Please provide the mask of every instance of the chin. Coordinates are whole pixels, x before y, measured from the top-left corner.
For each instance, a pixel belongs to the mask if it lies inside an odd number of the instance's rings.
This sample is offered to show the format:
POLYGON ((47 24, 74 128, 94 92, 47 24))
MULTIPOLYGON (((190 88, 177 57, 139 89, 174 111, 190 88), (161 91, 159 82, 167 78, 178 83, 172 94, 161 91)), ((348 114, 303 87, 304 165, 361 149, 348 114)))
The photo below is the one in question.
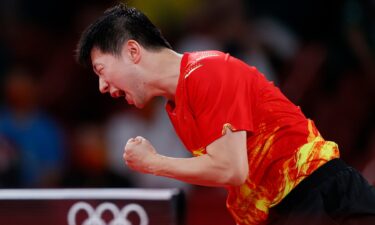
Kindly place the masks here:
POLYGON ((139 109, 143 109, 145 106, 145 104, 142 104, 134 103, 134 106, 139 109))

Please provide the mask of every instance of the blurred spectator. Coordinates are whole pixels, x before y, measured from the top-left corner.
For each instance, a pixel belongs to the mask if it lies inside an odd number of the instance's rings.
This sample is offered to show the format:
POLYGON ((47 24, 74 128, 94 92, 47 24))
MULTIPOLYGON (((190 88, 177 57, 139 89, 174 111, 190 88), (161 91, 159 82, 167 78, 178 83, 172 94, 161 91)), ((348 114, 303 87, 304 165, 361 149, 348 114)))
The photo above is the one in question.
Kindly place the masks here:
POLYGON ((182 146, 175 134, 164 109, 164 102, 157 98, 155 101, 151 102, 142 110, 138 110, 133 108, 114 113, 108 120, 105 136, 106 138, 106 143, 109 154, 109 164, 114 172, 126 177, 130 176, 135 186, 143 188, 183 188, 188 189, 189 185, 185 183, 172 179, 134 172, 129 169, 124 162, 122 157, 127 139, 138 136, 142 136, 148 139, 156 149, 161 154, 173 157, 185 157, 189 154, 182 146))
POLYGON ((70 160, 71 164, 65 174, 62 183, 63 186, 68 187, 81 187, 79 188, 88 187, 132 187, 130 180, 126 177, 120 176, 109 169, 108 160, 108 152, 105 147, 105 145, 102 127, 96 124, 83 124, 76 127, 72 140, 72 150, 70 154, 70 160))
POLYGON ((230 53, 232 55, 243 60, 247 63, 258 68, 269 79, 278 83, 278 77, 270 60, 270 56, 273 50, 280 55, 290 55, 296 47, 293 39, 286 30, 275 22, 262 23, 262 21, 250 20, 247 18, 242 0, 236 0, 230 1, 222 0, 216 1, 210 0, 205 2, 185 19, 186 27, 185 34, 179 41, 177 45, 177 50, 181 52, 187 52, 203 50, 219 50, 230 53), (270 41, 274 37, 275 42, 270 41), (288 52, 284 50, 289 47, 288 52), (281 44, 280 40, 285 40, 281 44), (288 45, 284 44, 288 41, 288 45))
POLYGON ((183 34, 176 44, 176 50, 182 53, 184 52, 188 52, 206 50, 223 50, 223 45, 220 41, 215 35, 217 28, 215 25, 216 21, 216 17, 213 17, 214 13, 214 9, 207 6, 210 5, 206 2, 203 2, 196 6, 194 10, 185 16, 181 22, 183 24, 184 30, 183 34))
POLYGON ((64 155, 63 152, 63 142, 62 131, 55 121, 45 112, 39 108, 38 103, 39 99, 38 92, 38 84, 28 71, 22 68, 14 68, 6 78, 4 85, 5 97, 5 103, 0 109, 0 135, 4 137, 17 146, 17 154, 20 158, 20 185, 23 187, 47 187, 56 185, 63 168, 64 155))
POLYGON ((329 38, 341 28, 333 26, 340 18, 340 1, 338 0, 329 1, 321 0, 307 0, 303 1, 297 0, 286 0, 282 1, 274 0, 256 0, 250 1, 242 0, 247 7, 247 14, 256 18, 267 18, 271 17, 276 20, 287 26, 293 33, 297 34, 297 36, 302 42, 307 43, 318 40, 323 40, 329 38))
MULTIPOLYGON (((74 128, 76 123, 86 120, 90 121, 103 119, 108 112, 102 107, 97 107, 97 105, 106 106, 110 106, 111 102, 104 98, 97 90, 97 81, 94 73, 79 66, 75 61, 75 48, 80 34, 89 23, 111 5, 111 0, 84 0, 75 2, 75 7, 70 9, 67 15, 73 23, 68 27, 69 31, 66 33, 54 33, 44 45, 51 49, 48 53, 43 50, 43 53, 49 57, 43 64, 41 75, 41 88, 45 94, 43 98, 43 105, 60 118, 70 127, 74 128)), ((70 4, 65 2, 63 4, 70 4)))

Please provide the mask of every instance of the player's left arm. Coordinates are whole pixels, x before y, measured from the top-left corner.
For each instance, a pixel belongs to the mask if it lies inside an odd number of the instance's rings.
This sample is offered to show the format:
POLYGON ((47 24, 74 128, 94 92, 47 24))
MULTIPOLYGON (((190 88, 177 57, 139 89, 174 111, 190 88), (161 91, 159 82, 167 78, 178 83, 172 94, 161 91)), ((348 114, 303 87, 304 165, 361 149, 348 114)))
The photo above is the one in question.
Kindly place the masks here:
POLYGON ((236 186, 244 183, 248 175, 248 166, 246 144, 246 131, 240 131, 233 132, 227 128, 226 133, 206 147, 207 154, 201 156, 190 158, 175 158, 159 155, 149 141, 141 137, 129 140, 125 148, 124 159, 127 165, 131 168, 137 171, 176 179, 193 184, 208 186, 236 186))

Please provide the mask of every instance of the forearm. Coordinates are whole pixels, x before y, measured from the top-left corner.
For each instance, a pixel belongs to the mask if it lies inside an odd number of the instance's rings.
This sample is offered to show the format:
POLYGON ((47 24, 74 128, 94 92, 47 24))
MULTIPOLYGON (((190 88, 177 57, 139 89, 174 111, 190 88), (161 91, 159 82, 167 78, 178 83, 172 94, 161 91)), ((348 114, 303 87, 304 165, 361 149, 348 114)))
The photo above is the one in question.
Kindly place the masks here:
POLYGON ((223 187, 231 185, 236 185, 241 183, 241 181, 237 181, 233 173, 231 168, 226 167, 221 164, 216 162, 211 156, 206 154, 198 157, 188 158, 174 158, 158 155, 155 160, 152 164, 151 168, 154 175, 167 177, 172 178, 189 183, 199 185, 208 186, 223 187))
POLYGON ((125 147, 124 155, 123 156, 126 164, 132 169, 141 172, 172 178, 193 184, 208 186, 215 186, 219 187, 232 186, 237 186, 243 184, 247 178, 248 174, 248 168, 246 142, 246 133, 242 131, 234 133, 229 130, 227 133, 206 147, 206 154, 197 157, 187 158, 173 158, 160 155, 147 140, 142 137, 138 137, 134 139, 129 139, 125 147))

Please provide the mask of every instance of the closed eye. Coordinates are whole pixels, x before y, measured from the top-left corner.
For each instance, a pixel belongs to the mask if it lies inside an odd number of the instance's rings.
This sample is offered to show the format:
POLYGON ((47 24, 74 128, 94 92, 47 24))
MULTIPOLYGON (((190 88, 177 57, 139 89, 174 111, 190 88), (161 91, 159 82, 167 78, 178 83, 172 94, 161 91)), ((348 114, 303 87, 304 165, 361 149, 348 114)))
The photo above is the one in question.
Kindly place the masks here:
POLYGON ((99 76, 103 75, 102 74, 102 72, 104 68, 103 66, 94 66, 93 70, 94 70, 95 73, 99 76))

